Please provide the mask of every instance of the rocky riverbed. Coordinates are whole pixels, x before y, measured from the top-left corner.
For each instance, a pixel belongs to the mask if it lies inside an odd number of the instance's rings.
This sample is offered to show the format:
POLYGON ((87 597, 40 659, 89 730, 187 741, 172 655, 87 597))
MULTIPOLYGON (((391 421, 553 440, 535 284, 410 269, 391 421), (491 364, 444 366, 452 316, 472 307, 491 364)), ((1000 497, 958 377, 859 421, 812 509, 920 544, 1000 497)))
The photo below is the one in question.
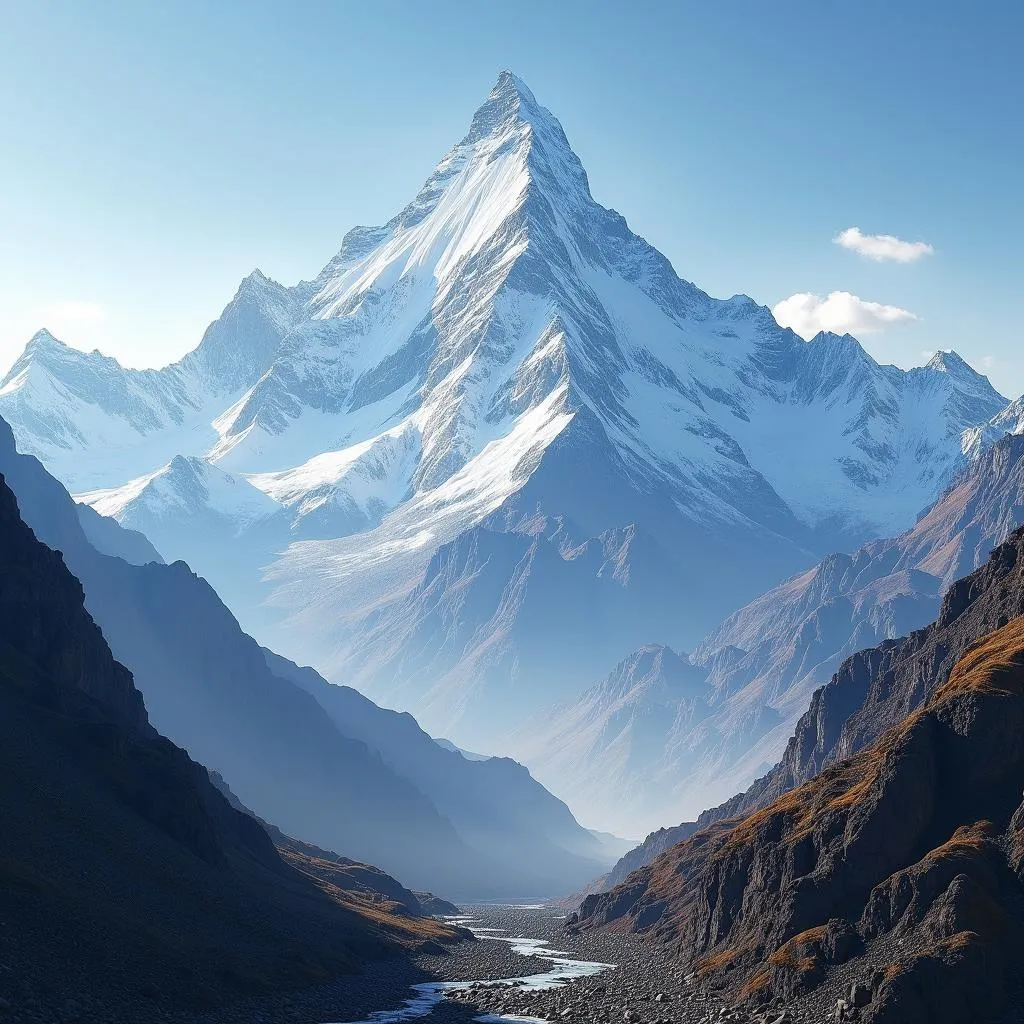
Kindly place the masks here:
POLYGON ((804 1009, 778 1006, 752 1014, 732 1007, 725 993, 705 990, 675 964, 665 949, 628 934, 563 935, 564 915, 557 908, 478 906, 466 908, 464 924, 474 930, 480 940, 459 945, 443 955, 419 956, 411 968, 392 965, 379 966, 357 979, 350 979, 283 1001, 262 1001, 203 1018, 202 1024, 276 1024, 279 1020, 303 1024, 344 1024, 372 1019, 384 1024, 420 1019, 429 1024, 467 1024, 482 1017, 602 1024, 693 1024, 725 1021, 752 1024, 806 1024, 836 1017, 818 1005, 804 1009), (528 956, 513 949, 513 937, 547 942, 528 956), (454 983, 439 996, 425 997, 412 986, 454 983), (589 976, 559 982, 558 977, 580 971, 566 960, 593 965, 589 976), (538 986, 537 976, 554 974, 555 979, 538 986))
POLYGON ((468 1024, 482 1017, 492 1022, 498 1017, 586 1024, 707 1024, 714 1021, 747 1024, 811 1024, 857 1017, 837 1014, 837 993, 842 999, 865 965, 851 964, 808 997, 790 1006, 778 1004, 753 1012, 736 1008, 727 989, 709 989, 680 968, 664 948, 627 933, 563 935, 564 915, 557 907, 468 906, 462 922, 479 936, 478 941, 462 943, 443 953, 377 964, 358 975, 285 996, 267 994, 201 1014, 174 1011, 155 1001, 144 1007, 115 1007, 98 994, 69 1000, 61 1009, 51 1009, 36 999, 18 1009, 0 1004, 0 1024, 12 1020, 43 1024, 239 1024, 346 1024, 371 1020, 379 1024, 397 1024, 420 1019, 426 1024, 468 1024), (546 943, 528 954, 515 951, 532 943, 506 941, 517 937, 546 943), (450 983, 442 993, 434 993, 438 983, 450 983), (562 982, 560 978, 574 974, 587 975, 562 982), (586 970, 565 961, 590 965, 586 970))
MULTIPOLYGON (((721 995, 704 990, 680 968, 663 948, 630 934, 590 934, 570 937, 562 933, 565 917, 550 908, 468 907, 468 928, 494 930, 483 933, 496 937, 477 944, 468 964, 456 963, 466 951, 461 949, 452 957, 432 958, 423 965, 451 980, 478 976, 465 971, 476 963, 478 972, 494 944, 509 946, 496 936, 524 936, 548 940, 550 949, 572 959, 612 965, 598 973, 554 987, 535 989, 520 985, 476 985, 449 991, 443 1004, 433 1011, 433 1020, 440 1022, 469 1019, 484 1014, 544 1020, 604 1024, 695 1024, 708 1021, 773 1022, 781 1018, 783 1024, 798 1024, 822 1019, 818 1016, 807 1016, 781 1006, 753 1014, 734 1009, 721 995)), ((546 968, 543 949, 527 958, 531 974, 538 973, 538 960, 546 968)))

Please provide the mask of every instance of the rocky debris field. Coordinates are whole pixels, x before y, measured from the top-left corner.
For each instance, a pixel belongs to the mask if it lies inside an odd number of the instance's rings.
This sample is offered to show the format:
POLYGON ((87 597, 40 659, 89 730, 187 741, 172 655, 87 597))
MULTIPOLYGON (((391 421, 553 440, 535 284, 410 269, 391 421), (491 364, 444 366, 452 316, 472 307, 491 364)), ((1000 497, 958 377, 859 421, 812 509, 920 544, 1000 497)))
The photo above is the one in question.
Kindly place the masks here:
MULTIPOLYGON (((362 1021, 379 1012, 398 1011, 413 994, 412 985, 433 981, 468 982, 452 990, 422 1020, 427 1024, 467 1024, 486 1014, 585 1024, 810 1024, 860 1020, 866 1011, 872 976, 911 951, 896 941, 874 944, 866 954, 834 970, 817 989, 799 999, 753 1010, 741 1007, 728 985, 711 986, 678 966, 666 948, 631 934, 601 933, 564 935, 565 918, 557 908, 468 907, 471 928, 500 930, 493 933, 549 940, 550 949, 573 959, 612 964, 610 969, 551 989, 535 991, 497 982, 550 971, 553 962, 542 955, 525 956, 514 952, 507 942, 487 937, 453 947, 451 951, 377 964, 360 974, 296 993, 258 996, 203 1014, 176 1012, 162 1006, 159 999, 130 1009, 112 1007, 97 996, 70 999, 62 1008, 48 1009, 42 1001, 30 1001, 17 1011, 0 1001, 0 1023, 57 1024, 337 1024, 362 1021)), ((386 1015, 380 1024, 392 1024, 386 1015)))
MULTIPOLYGON (((913 941, 888 937, 872 944, 862 955, 829 970, 821 984, 811 992, 787 1002, 779 1001, 754 1009, 741 1005, 734 984, 702 979, 680 967, 665 947, 626 933, 563 934, 564 919, 556 908, 468 907, 472 928, 502 929, 502 934, 549 939, 551 949, 576 959, 614 964, 613 968, 555 989, 533 991, 514 985, 478 984, 450 991, 429 1019, 436 1024, 472 1020, 485 1013, 576 1024, 725 1024, 828 1024, 865 1019, 878 976, 894 963, 914 954, 913 941)), ((550 962, 539 956, 509 958, 508 944, 490 939, 455 948, 450 956, 421 958, 422 967, 444 980, 491 979, 548 971, 550 962), (492 957, 506 958, 501 966, 492 957)), ((999 1024, 1018 1024, 1024 1017, 1011 1015, 999 1024)))
MULTIPOLYGON (((501 929, 507 935, 549 939, 550 948, 575 959, 612 964, 612 968, 590 977, 574 980, 561 987, 544 990, 525 990, 520 986, 477 985, 451 991, 434 1013, 435 1022, 466 1019, 482 1014, 498 1014, 552 1021, 640 1024, 694 1024, 711 1021, 805 1024, 822 1019, 781 1005, 755 1014, 734 1008, 723 993, 707 990, 675 963, 665 948, 630 934, 604 933, 577 935, 563 935, 564 917, 551 909, 471 907, 466 913, 474 918, 468 927, 501 929)), ((491 946, 508 944, 491 940, 477 943, 464 966, 460 961, 468 947, 457 949, 452 957, 431 958, 427 967, 449 980, 494 976, 482 974, 481 968, 491 946), (475 971, 463 969, 475 965, 475 971)), ((528 961, 530 974, 548 970, 550 962, 540 956, 516 959, 528 961)))

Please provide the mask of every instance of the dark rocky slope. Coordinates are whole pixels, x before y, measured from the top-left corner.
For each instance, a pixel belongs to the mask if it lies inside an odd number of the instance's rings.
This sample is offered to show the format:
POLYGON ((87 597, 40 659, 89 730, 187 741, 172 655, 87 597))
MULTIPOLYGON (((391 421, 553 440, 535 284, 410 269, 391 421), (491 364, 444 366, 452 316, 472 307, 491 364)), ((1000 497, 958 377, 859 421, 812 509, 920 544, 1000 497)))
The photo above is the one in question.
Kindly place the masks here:
MULTIPOLYGON (((925 701, 968 647, 982 636, 1024 611, 1024 570, 1009 553, 1017 542, 1007 542, 977 571, 953 583, 946 592, 935 621, 907 636, 860 651, 845 660, 827 684, 814 692, 808 709, 800 718, 778 765, 741 793, 701 814, 696 821, 656 832, 613 867, 610 877, 616 883, 636 867, 647 864, 674 842, 713 822, 758 810, 792 788, 812 778, 821 769, 860 750, 925 701)), ((979 495, 980 479, 970 472, 956 485, 970 491, 971 501, 965 504, 951 491, 919 525, 920 529, 934 517, 945 522, 954 507, 968 508, 968 530, 957 518, 952 532, 942 534, 950 544, 936 547, 932 557, 946 559, 955 554, 958 563, 977 559, 986 539, 1006 531, 1021 514, 1016 498, 984 488, 979 495)), ((986 456, 1002 485, 1015 480, 1011 492, 1015 496, 1024 479, 1024 437, 1005 437, 986 456)))
MULTIPOLYGON (((18 454, 9 427, 0 419, 0 465, 27 521, 42 542, 61 552, 84 588, 87 606, 117 658, 134 673, 158 729, 207 766, 221 773, 244 804, 286 833, 383 868, 413 886, 453 897, 514 898, 569 890, 603 870, 582 850, 567 851, 550 864, 539 858, 495 858, 500 840, 473 849, 417 782, 386 764, 357 734, 345 733, 307 690, 269 668, 265 652, 242 629, 211 587, 183 563, 138 565, 100 553, 86 538, 76 506, 61 484, 48 475, 36 459, 18 454)), ((510 822, 489 821, 512 840, 510 822)), ((578 836, 588 837, 559 803, 578 836)), ((500 805, 504 792, 489 792, 490 803, 500 805)))
POLYGON ((386 904, 396 912, 412 917, 430 916, 432 912, 426 910, 418 896, 380 868, 348 858, 287 835, 276 826, 260 819, 239 801, 219 773, 209 772, 211 782, 234 808, 257 820, 270 838, 280 856, 298 870, 312 877, 320 879, 343 891, 358 893, 373 903, 386 904))
POLYGON ((829 749, 859 751, 841 760, 834 752, 816 776, 749 815, 718 820, 632 874, 611 892, 587 898, 572 926, 636 930, 667 943, 707 983, 725 985, 736 999, 759 1005, 773 999, 793 999, 816 988, 839 963, 851 962, 861 985, 859 1016, 877 1022, 991 1020, 1006 1007, 1022 974, 1024 778, 1024 618, 1024 531, 1018 531, 975 573, 953 586, 933 627, 848 661, 844 671, 865 673, 866 700, 829 749))
POLYGON ((20 518, 13 494, 0 478, 0 822, 0 1011, 19 1019, 74 1019, 84 1001, 103 1007, 103 1019, 153 1019, 157 1006, 215 1005, 247 993, 301 987, 353 969, 366 958, 385 958, 455 934, 437 923, 401 915, 392 901, 316 881, 283 862, 263 827, 223 799, 202 767, 153 729, 129 671, 116 661, 84 606, 82 589, 57 553, 40 543, 20 518))

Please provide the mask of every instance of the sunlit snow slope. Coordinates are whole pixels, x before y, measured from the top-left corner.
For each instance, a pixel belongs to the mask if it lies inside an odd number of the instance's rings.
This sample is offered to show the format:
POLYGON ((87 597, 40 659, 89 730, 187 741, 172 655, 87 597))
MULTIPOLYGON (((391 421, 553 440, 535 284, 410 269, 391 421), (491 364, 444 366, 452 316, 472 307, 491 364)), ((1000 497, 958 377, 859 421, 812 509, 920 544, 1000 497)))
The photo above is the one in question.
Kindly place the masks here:
POLYGON ((374 699, 414 711, 427 728, 468 746, 502 750, 508 725, 555 699, 569 699, 641 644, 658 641, 688 648, 724 614, 825 553, 904 528, 934 499, 1007 401, 951 352, 909 373, 875 363, 854 338, 821 335, 806 344, 745 295, 717 301, 678 277, 666 259, 591 197, 586 174, 557 121, 516 77, 504 71, 461 142, 446 155, 410 205, 384 227, 354 229, 316 279, 287 289, 254 273, 190 357, 161 371, 127 371, 103 356, 75 352, 38 335, 0 387, 0 408, 23 445, 73 488, 125 524, 145 529, 164 554, 185 556, 230 598, 243 622, 278 649, 365 689, 374 699))

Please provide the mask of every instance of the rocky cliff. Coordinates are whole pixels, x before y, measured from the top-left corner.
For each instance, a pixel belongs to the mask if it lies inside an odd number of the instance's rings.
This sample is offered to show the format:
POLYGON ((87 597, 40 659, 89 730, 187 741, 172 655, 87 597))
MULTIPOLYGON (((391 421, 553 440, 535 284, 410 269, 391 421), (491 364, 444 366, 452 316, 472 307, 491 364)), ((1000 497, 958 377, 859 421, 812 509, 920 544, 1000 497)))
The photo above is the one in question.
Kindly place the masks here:
MULTIPOLYGON (((118 660, 134 674, 157 729, 227 780, 244 804, 289 834, 392 872, 409 884, 459 898, 516 898, 573 889, 608 866, 588 833, 575 822, 570 812, 517 765, 473 764, 436 746, 410 718, 381 710, 357 694, 327 685, 321 678, 278 658, 269 666, 266 653, 247 635, 210 585, 182 562, 137 564, 98 552, 83 531, 78 505, 35 458, 17 453, 10 428, 0 419, 0 464, 27 522, 46 545, 59 551, 84 587, 86 605, 118 660), (546 841, 538 857, 514 848, 521 824, 529 839, 546 841), (415 753, 423 748, 450 767, 445 781, 415 753), (388 745, 406 756, 400 766, 384 749, 388 745), (343 703, 325 708, 328 696, 343 703)), ((123 552, 129 532, 109 523, 108 547, 123 552)))
POLYGON ((0 1008, 17 1019, 71 1019, 79 1014, 100 1019, 153 1019, 154 1006, 216 1005, 253 992, 305 986, 351 970, 367 958, 395 957, 405 948, 455 935, 440 924, 400 915, 393 904, 313 878, 284 862, 261 824, 235 808, 214 788, 205 769, 153 729, 130 672, 115 660, 84 604, 83 590, 58 553, 40 543, 20 518, 13 493, 0 477, 0 822, 0 1008))
POLYGON ((820 759, 804 736, 791 743, 793 782, 802 771, 814 776, 749 814, 717 820, 629 876, 611 892, 586 899, 573 927, 632 929, 669 943, 705 983, 724 985, 737 1000, 757 1004, 804 995, 834 977, 840 963, 859 980, 864 1020, 882 1022, 985 1020, 1001 1011, 1023 966, 1018 943, 1024 922, 1021 865, 1024 769, 1024 533, 1018 530, 977 572, 953 585, 934 626, 848 661, 831 686, 862 687, 858 709, 848 723, 822 717, 820 759))

